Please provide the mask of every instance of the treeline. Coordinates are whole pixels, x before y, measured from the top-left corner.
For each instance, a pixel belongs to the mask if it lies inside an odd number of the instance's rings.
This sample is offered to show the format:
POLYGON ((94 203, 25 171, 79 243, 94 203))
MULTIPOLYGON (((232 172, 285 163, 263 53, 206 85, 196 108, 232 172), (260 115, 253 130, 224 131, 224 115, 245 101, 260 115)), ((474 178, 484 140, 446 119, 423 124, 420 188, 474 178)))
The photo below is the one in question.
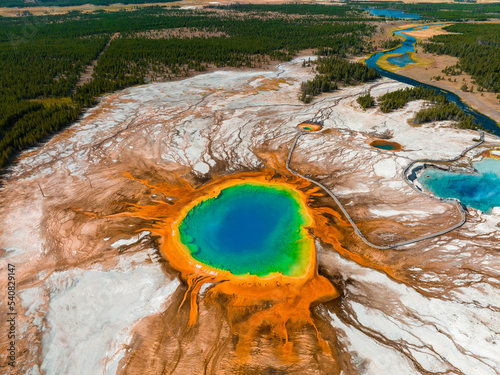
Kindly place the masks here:
MULTIPOLYGON (((470 4, 448 3, 417 3, 413 4, 396 2, 363 2, 360 6, 364 8, 376 8, 400 10, 409 13, 416 13, 425 18, 447 21, 463 21, 468 20, 483 21, 492 18, 496 18, 500 17, 500 3, 484 4, 470 4)), ((360 4, 359 2, 351 1, 350 4, 360 4)))
POLYGON ((316 69, 318 73, 313 79, 302 83, 299 98, 303 102, 308 103, 316 96, 323 92, 329 92, 338 88, 338 84, 342 83, 345 86, 365 83, 382 77, 372 68, 368 68, 365 64, 357 62, 350 62, 343 58, 336 56, 329 56, 327 57, 318 57, 316 69))
POLYGON ((318 60, 317 69, 318 73, 326 76, 330 81, 341 82, 345 85, 363 83, 377 79, 381 77, 379 73, 378 74, 374 68, 368 68, 365 64, 358 62, 351 62, 336 56, 330 57, 320 57, 318 60))
POLYGON ((415 86, 415 87, 396 90, 396 91, 386 93, 379 98, 379 102, 380 108, 382 112, 387 113, 400 108, 403 108, 408 102, 421 99, 436 102, 444 102, 448 100, 444 96, 435 94, 435 90, 430 88, 426 88, 422 86, 415 86))
POLYGON ((52 104, 54 105, 43 106, 38 109, 24 114, 16 121, 14 126, 7 131, 0 140, 0 166, 4 166, 10 159, 12 155, 28 147, 35 146, 43 139, 64 127, 77 119, 80 113, 80 107, 72 105, 66 105, 52 104))
POLYGON ((84 5, 88 4, 101 6, 105 6, 118 3, 123 4, 145 4, 154 2, 155 3, 166 3, 173 2, 179 0, 118 0, 50 0, 36 0, 32 1, 24 0, 2 0, 1 6, 6 7, 28 7, 51 6, 60 6, 60 7, 84 5))
POLYGON ((454 103, 446 101, 442 101, 429 108, 422 109, 418 112, 412 122, 417 125, 430 122, 448 120, 457 121, 456 126, 460 128, 469 129, 481 128, 481 124, 475 124, 471 115, 467 115, 463 110, 454 103))
POLYGON ((289 60, 301 49, 316 49, 341 56, 365 52, 366 39, 374 32, 376 26, 363 22, 352 22, 354 16, 361 12, 335 7, 286 4, 281 12, 265 8, 245 13, 240 10, 182 10, 178 8, 147 7, 139 9, 110 12, 97 11, 89 13, 71 12, 66 14, 49 16, 0 17, 0 168, 5 166, 22 149, 32 146, 76 119, 83 108, 93 105, 97 96, 149 80, 183 77, 211 66, 257 67, 272 60, 289 60), (166 29, 193 31, 200 30, 209 34, 218 33, 222 37, 197 38, 191 37, 162 39, 157 32, 166 29), (98 57, 90 82, 81 85, 79 82, 83 73, 98 57))
POLYGON ((316 75, 313 79, 301 83, 299 99, 305 103, 310 103, 315 96, 319 95, 324 92, 330 92, 338 89, 338 84, 329 80, 326 76, 322 75, 316 75))
POLYGON ((402 45, 402 40, 397 38, 391 38, 393 39, 384 40, 379 43, 379 48, 382 49, 392 49, 402 45))
MULTIPOLYGON (((402 89, 387 93, 383 95, 379 98, 379 105, 382 112, 387 113, 405 106, 408 102, 416 100, 425 100, 434 104, 432 107, 423 109, 418 112, 413 120, 416 125, 429 122, 448 120, 457 121, 456 127, 469 129, 482 128, 481 124, 475 123, 472 115, 468 115, 459 107, 455 103, 451 103, 444 95, 436 95, 436 91, 431 88, 426 88, 422 86, 414 86, 416 87, 402 89)), ((361 99, 366 102, 369 99, 361 99)))
POLYGON ((18 44, 3 42, 0 46, 0 168, 6 165, 9 160, 18 152, 28 147, 34 146, 39 141, 76 119, 81 110, 80 104, 73 104, 65 99, 64 104, 59 99, 69 96, 86 67, 94 60, 105 45, 107 40, 105 36, 96 37, 92 36, 84 39, 53 39, 42 37, 28 39, 18 44), (52 101, 45 101, 49 97, 52 101))
POLYGON ((341 55, 349 53, 357 54, 363 50, 363 37, 371 32, 371 28, 357 24, 297 24, 275 20, 250 19, 245 21, 233 20, 227 23, 216 20, 211 21, 215 30, 223 32, 231 37, 190 38, 186 39, 172 38, 167 39, 135 38, 120 38, 113 40, 100 58, 94 70, 93 80, 79 88, 72 97, 75 102, 89 106, 97 95, 143 82, 146 77, 153 80, 188 76, 193 71, 202 71, 211 65, 218 67, 230 66, 239 68, 243 67, 252 68, 259 67, 271 60, 288 61, 301 49, 316 48, 341 55))
POLYGON ((100 58, 98 64, 94 69, 94 75, 92 81, 78 88, 72 98, 76 102, 88 106, 92 104, 95 96, 108 92, 144 82, 145 78, 160 79, 172 79, 176 77, 186 77, 193 71, 204 71, 208 65, 252 68, 262 64, 269 59, 280 60, 288 60, 293 56, 293 52, 270 48, 264 40, 236 37, 234 38, 203 38, 181 39, 166 39, 124 38, 113 41, 100 58))
MULTIPOLYGON (((500 24, 490 23, 484 23, 482 24, 461 24, 453 25, 443 28, 447 31, 460 34, 444 35, 434 36, 429 43, 423 44, 424 51, 431 53, 443 54, 459 58, 459 69, 472 76, 476 83, 478 91, 486 90, 493 92, 500 92, 500 24)), ((451 74, 455 73, 454 68, 448 72, 451 74)))
POLYGON ((215 4, 206 6, 207 8, 228 10, 233 10, 243 12, 278 12, 284 14, 315 15, 324 15, 328 16, 341 17, 345 20, 351 20, 350 16, 359 19, 364 19, 361 14, 364 10, 348 5, 338 5, 334 6, 319 4, 304 4, 296 3, 274 4, 257 4, 239 3, 235 3, 226 5, 219 5, 215 4))

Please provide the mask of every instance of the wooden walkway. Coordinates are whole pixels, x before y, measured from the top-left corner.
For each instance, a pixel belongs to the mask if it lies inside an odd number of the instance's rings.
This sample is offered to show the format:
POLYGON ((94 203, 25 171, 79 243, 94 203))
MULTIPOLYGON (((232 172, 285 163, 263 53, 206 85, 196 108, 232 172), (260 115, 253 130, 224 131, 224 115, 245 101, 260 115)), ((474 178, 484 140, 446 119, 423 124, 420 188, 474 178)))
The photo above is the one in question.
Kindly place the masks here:
POLYGON ((298 173, 290 168, 290 163, 295 149, 300 138, 308 134, 314 134, 327 135, 320 133, 302 132, 296 137, 290 150, 286 164, 288 171, 294 175, 305 179, 318 186, 328 193, 329 196, 334 200, 341 210, 352 226, 356 234, 368 245, 377 249, 391 249, 409 245, 440 236, 450 232, 462 226, 466 221, 466 217, 467 211, 459 200, 454 198, 441 198, 425 193, 411 182, 407 176, 408 172, 412 170, 413 166, 418 163, 453 162, 463 157, 466 153, 480 145, 484 142, 484 132, 477 130, 480 134, 480 138, 479 142, 465 149, 460 155, 455 158, 447 160, 434 160, 426 159, 413 161, 404 169, 402 177, 409 186, 418 193, 430 198, 441 202, 454 204, 461 215, 460 222, 444 230, 424 236, 409 240, 395 243, 388 245, 377 245, 368 241, 351 217, 342 204, 329 188, 319 182, 298 173))

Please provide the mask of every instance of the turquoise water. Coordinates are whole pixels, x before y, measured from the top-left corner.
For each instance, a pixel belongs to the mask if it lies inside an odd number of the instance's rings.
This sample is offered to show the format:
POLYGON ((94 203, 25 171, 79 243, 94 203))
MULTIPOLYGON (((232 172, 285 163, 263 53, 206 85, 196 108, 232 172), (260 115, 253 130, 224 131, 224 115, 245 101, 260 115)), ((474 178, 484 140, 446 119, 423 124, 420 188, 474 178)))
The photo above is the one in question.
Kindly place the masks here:
MULTIPOLYGON (((400 63, 398 65, 402 67, 409 63, 413 62, 409 56, 409 53, 414 51, 415 38, 410 36, 404 35, 403 32, 420 29, 426 29, 433 25, 425 25, 423 26, 417 26, 394 32, 394 34, 402 36, 404 39, 402 46, 396 48, 391 50, 374 54, 365 62, 368 67, 372 67, 383 76, 411 85, 434 89, 436 93, 443 95, 449 100, 457 105, 468 114, 471 114, 474 118, 476 123, 480 123, 487 130, 495 134, 500 135, 500 129, 496 122, 483 114, 471 108, 461 100, 459 96, 451 92, 429 85, 423 83, 401 75, 384 70, 377 65, 377 61, 385 54, 392 54, 396 53, 401 54, 408 54, 408 58, 397 60, 400 63)), ((436 24, 433 26, 438 26, 443 24, 436 24)))
POLYGON ((394 146, 390 144, 373 144, 372 146, 376 148, 382 149, 385 150, 394 150, 394 146))
POLYGON ((414 63, 414 61, 410 59, 409 53, 414 51, 414 44, 418 41, 414 37, 403 34, 403 32, 411 31, 415 30, 426 29, 432 25, 426 25, 424 26, 417 26, 394 32, 394 34, 403 37, 402 45, 394 49, 387 51, 378 53, 373 55, 366 61, 366 66, 376 68, 374 69, 380 70, 376 62, 383 56, 387 54, 402 54, 402 56, 397 56, 387 59, 391 62, 396 61, 398 66, 403 67, 410 63, 414 63))
POLYGON ((191 209, 179 226, 180 240, 188 248, 192 258, 218 269, 227 270, 236 275, 252 274, 262 276, 275 272, 293 276, 299 266, 308 260, 310 239, 302 228, 307 222, 297 193, 281 185, 265 185, 246 183, 223 189, 217 197, 205 200, 191 209))
POLYGON ((495 159, 484 159, 482 162, 474 163, 474 167, 480 173, 476 175, 455 173, 429 168, 417 179, 421 184, 434 195, 445 198, 458 198, 464 205, 478 209, 484 212, 488 212, 494 207, 500 206, 500 161, 495 159))
POLYGON ((411 14, 396 10, 386 9, 367 8, 369 9, 363 9, 365 10, 376 16, 382 16, 403 19, 421 19, 420 15, 416 14, 411 14))

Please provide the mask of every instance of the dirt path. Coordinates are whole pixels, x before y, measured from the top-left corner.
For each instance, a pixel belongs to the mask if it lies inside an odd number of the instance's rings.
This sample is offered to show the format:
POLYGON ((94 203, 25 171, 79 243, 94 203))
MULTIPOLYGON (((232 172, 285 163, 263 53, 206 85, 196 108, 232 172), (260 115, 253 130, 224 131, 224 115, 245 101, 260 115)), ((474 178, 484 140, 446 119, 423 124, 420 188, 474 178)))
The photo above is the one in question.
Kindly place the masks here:
POLYGON ((85 72, 81 75, 80 79, 73 90, 73 94, 74 93, 76 92, 76 88, 82 86, 86 83, 90 82, 94 69, 94 68, 97 64, 98 60, 109 46, 113 40, 117 38, 120 34, 118 33, 114 33, 103 48, 98 54, 96 58, 87 66, 85 72))

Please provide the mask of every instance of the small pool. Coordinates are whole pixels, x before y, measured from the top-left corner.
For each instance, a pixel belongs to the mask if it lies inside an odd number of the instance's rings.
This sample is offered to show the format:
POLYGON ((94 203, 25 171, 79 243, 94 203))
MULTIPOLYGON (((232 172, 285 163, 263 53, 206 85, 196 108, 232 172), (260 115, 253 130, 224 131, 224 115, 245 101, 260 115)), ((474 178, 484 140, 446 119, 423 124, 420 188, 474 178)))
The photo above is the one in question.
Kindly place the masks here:
POLYGON ((402 147, 399 143, 383 140, 375 140, 370 143, 370 146, 381 149, 385 150, 394 151, 398 151, 402 149, 402 147))
POLYGON ((473 164, 479 174, 466 174, 456 173, 430 168, 425 170, 418 180, 428 191, 437 196, 445 198, 457 198, 465 205, 486 212, 490 212, 493 207, 500 207, 500 160, 487 158, 480 162, 473 164))
POLYGON ((379 16, 384 16, 389 18, 408 19, 421 19, 420 15, 416 14, 406 13, 402 11, 397 10, 385 9, 368 8, 363 10, 369 11, 372 15, 379 16))
POLYGON ((322 127, 319 123, 311 122, 304 122, 297 125, 298 129, 304 131, 313 132, 318 131, 322 129, 322 127))

